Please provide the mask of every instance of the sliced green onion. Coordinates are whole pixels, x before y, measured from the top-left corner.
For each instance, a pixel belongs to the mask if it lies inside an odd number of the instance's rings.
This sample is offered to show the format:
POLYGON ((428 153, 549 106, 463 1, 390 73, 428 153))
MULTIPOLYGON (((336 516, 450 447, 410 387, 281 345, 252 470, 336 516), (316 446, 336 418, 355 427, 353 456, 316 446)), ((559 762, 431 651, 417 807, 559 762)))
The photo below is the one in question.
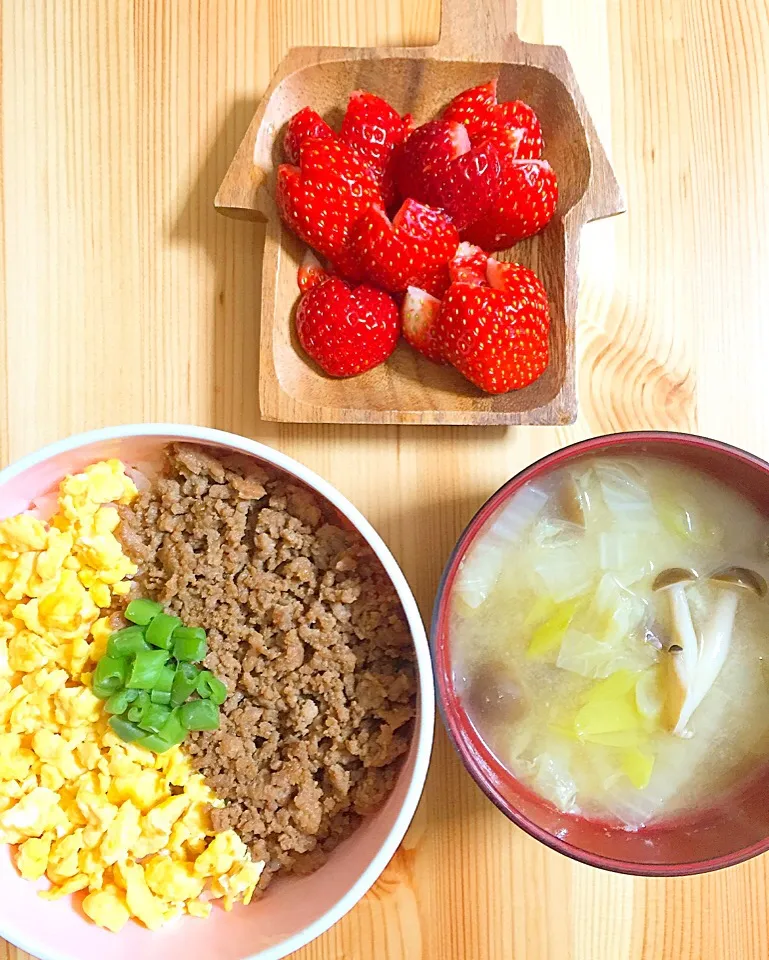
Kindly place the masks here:
POLYGON ((151 622, 162 610, 162 605, 145 598, 138 598, 131 601, 127 606, 125 612, 126 619, 135 624, 145 626, 151 622))
POLYGON ((134 691, 123 689, 111 695, 105 705, 105 711, 109 714, 120 715, 126 712, 130 704, 129 694, 134 691))
MULTIPOLYGON (((173 655, 178 661, 189 662, 197 662, 202 661, 205 657, 208 649, 205 634, 202 637, 186 630, 182 633, 182 627, 174 633, 173 644, 173 655)), ((194 628, 197 630, 201 628, 194 628)))
POLYGON ((190 731, 201 731, 218 729, 220 721, 219 711, 216 705, 210 700, 191 700, 183 705, 180 709, 180 716, 183 726, 190 731))
POLYGON ((178 637, 189 638, 206 641, 207 637, 205 629, 201 627, 195 627, 179 626, 174 633, 174 640, 178 637))
POLYGON ((168 662, 163 666, 153 690, 161 692, 170 693, 176 673, 175 667, 168 662))
POLYGON ((226 685, 210 671, 205 670, 201 672, 198 680, 197 691, 201 698, 205 699, 209 699, 218 706, 224 703, 228 693, 226 685))
POLYGON ((93 675, 92 688, 94 695, 105 700, 125 686, 128 672, 128 662, 124 659, 118 659, 104 655, 98 663, 93 675))
POLYGON ((116 716, 112 716, 109 720, 109 724, 113 731, 122 739, 127 742, 133 742, 138 741, 146 735, 143 730, 135 724, 130 722, 122 717, 116 716))
POLYGON ((181 619, 162 612, 156 615, 151 621, 146 629, 145 637, 148 643, 155 647, 167 650, 171 648, 172 642, 172 635, 177 628, 181 623, 181 619))
POLYGON ((177 668, 171 692, 171 702, 174 707, 181 706, 197 688, 198 679, 200 674, 199 669, 190 663, 180 663, 177 668))
POLYGON ((143 650, 151 649, 149 644, 145 641, 143 628, 138 626, 130 626, 113 633, 109 638, 106 652, 107 656, 117 659, 134 655, 143 650))
POLYGON ((161 753, 182 742, 185 738, 188 732, 181 722, 178 710, 173 710, 167 721, 158 733, 145 735, 138 741, 140 745, 157 753, 161 753))
POLYGON ((150 692, 150 699, 153 704, 170 705, 171 701, 171 693, 155 689, 150 692))
POLYGON ((127 684, 130 688, 145 690, 153 689, 159 678, 163 667, 170 656, 166 650, 150 650, 139 652, 134 658, 127 684))
POLYGON ((138 724, 142 717, 145 711, 151 703, 150 694, 146 691, 136 691, 138 695, 133 704, 128 710, 126 715, 128 720, 134 723, 138 724))
POLYGON ((171 715, 171 707, 150 703, 143 713, 141 718, 138 723, 142 730, 148 733, 158 733, 168 721, 171 715))

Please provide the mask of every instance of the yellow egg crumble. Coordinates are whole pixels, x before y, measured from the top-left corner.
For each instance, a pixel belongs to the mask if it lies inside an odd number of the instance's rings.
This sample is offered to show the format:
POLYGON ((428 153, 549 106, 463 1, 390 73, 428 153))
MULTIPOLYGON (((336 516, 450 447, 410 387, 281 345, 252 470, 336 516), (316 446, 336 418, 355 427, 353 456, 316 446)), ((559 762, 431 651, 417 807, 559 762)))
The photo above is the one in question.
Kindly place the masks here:
POLYGON ((221 804, 177 746, 160 755, 120 740, 107 725, 102 704, 90 691, 91 671, 105 650, 112 627, 102 612, 111 606, 113 595, 125 595, 136 569, 113 534, 120 520, 114 504, 129 504, 138 492, 118 460, 89 465, 83 473, 67 477, 60 485, 57 511, 47 524, 27 513, 0 522, 0 843, 14 844, 17 869, 26 880, 47 879, 51 886, 40 894, 51 899, 84 890, 83 910, 98 925, 116 932, 132 917, 153 930, 183 913, 198 917, 209 916, 212 900, 221 899, 226 910, 236 902, 250 903, 262 869, 233 830, 214 835, 207 808, 221 804))

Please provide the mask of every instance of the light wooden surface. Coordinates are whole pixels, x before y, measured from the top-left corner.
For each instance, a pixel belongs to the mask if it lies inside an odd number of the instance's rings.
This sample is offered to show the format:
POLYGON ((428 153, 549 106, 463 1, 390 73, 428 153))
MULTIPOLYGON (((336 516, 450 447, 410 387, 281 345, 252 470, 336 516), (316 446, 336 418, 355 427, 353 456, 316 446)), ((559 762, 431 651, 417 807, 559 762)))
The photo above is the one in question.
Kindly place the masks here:
MULTIPOLYGON (((695 429, 769 455, 767 358, 769 354, 769 190, 769 19, 766 0, 519 0, 519 30, 524 39, 565 45, 592 115, 626 192, 629 214, 584 229, 578 331, 581 415, 569 428, 313 427, 261 423, 256 409, 262 228, 215 216, 213 196, 275 66, 291 44, 429 44, 438 36, 438 0, 167 0, 5 0, 2 6, 2 86, 0 90, 0 461, 4 462, 74 430, 133 420, 177 419, 223 427, 272 443, 326 476, 366 513, 391 545, 428 616, 440 570, 460 529, 487 495, 522 465, 562 444, 591 434, 637 427, 695 429)), ((568 862, 516 830, 479 794, 439 731, 425 798, 404 847, 369 896, 333 930, 297 955, 304 960, 767 960, 769 859, 698 879, 654 882, 611 876, 568 862)), ((0 944, 0 960, 24 956, 0 944)))

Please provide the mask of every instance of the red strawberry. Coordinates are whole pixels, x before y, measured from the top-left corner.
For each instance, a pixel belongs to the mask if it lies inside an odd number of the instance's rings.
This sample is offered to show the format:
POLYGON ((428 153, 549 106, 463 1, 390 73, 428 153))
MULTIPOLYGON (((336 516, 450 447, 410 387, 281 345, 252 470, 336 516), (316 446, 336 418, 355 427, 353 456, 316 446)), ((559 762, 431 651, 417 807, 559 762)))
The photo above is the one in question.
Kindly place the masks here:
POLYGON ((543 144, 540 123, 532 108, 520 100, 506 102, 499 104, 497 94, 497 79, 460 93, 452 100, 442 113, 442 119, 461 123, 465 125, 472 142, 480 142, 489 134, 501 128, 513 132, 515 157, 521 159, 538 159, 542 156, 543 144))
POLYGON ((449 273, 452 282, 462 282, 487 284, 487 264, 489 260, 488 254, 479 247, 466 242, 460 243, 454 256, 449 265, 449 273))
POLYGON ((305 107, 292 116, 288 123, 284 139, 284 152, 290 163, 298 164, 300 160, 300 149, 303 142, 309 138, 324 139, 335 139, 335 134, 331 127, 311 108, 305 107))
POLYGON ((457 248, 459 240, 457 229, 443 212, 409 199, 402 206, 391 222, 381 208, 373 207, 363 213, 353 230, 350 243, 350 254, 359 262, 362 275, 369 281, 391 292, 403 292, 410 286, 417 286, 430 291, 445 292, 449 282, 447 264, 457 248))
POLYGON ((534 304, 509 292, 470 283, 454 283, 442 302, 434 333, 442 354, 463 375, 481 389, 489 393, 497 394, 524 387, 536 380, 546 370, 549 360, 549 349, 547 329, 547 314, 540 303, 534 304))
POLYGON ((302 293, 306 293, 313 287, 329 277, 329 275, 312 251, 308 249, 305 254, 299 269, 297 278, 299 287, 302 293))
POLYGON ((501 160, 497 145, 489 140, 476 147, 471 147, 465 130, 460 124, 444 121, 434 121, 418 128, 405 143, 396 166, 396 182, 402 193, 429 205, 443 208, 450 216, 459 230, 484 217, 491 211, 499 192, 501 172, 501 160))
POLYGON ((296 329, 302 347, 325 372, 334 377, 348 377, 362 373, 384 362, 393 353, 400 334, 400 320, 395 301, 385 293, 370 286, 362 285, 353 290, 339 278, 331 277, 313 288, 301 298, 296 313, 296 329))
POLYGON ((505 249, 543 229, 552 217, 557 203, 558 191, 556 175, 546 160, 516 160, 512 153, 499 150, 499 144, 511 140, 510 132, 503 134, 495 134, 487 141, 496 145, 502 158, 501 181, 500 190, 492 209, 487 216, 472 223, 463 231, 463 239, 492 251, 505 249))
POLYGON ((486 270, 488 282, 492 287, 514 296, 522 309, 530 306, 534 308, 535 315, 543 321, 545 334, 549 329, 549 307, 547 295, 543 285, 534 272, 518 263, 510 262, 501 262, 489 256, 486 270))
POLYGON ((340 272, 349 276, 355 276, 356 266, 347 249, 350 230, 360 215, 371 206, 381 202, 378 190, 362 160, 345 144, 329 139, 312 139, 304 142, 301 148, 301 168, 287 165, 279 166, 277 174, 276 200, 281 217, 299 238, 329 259, 340 272))
POLYGON ((434 329, 441 305, 440 300, 432 296, 424 290, 410 286, 402 303, 401 312, 403 335, 409 344, 433 362, 445 364, 439 346, 434 337, 434 329))
POLYGON ((340 139, 354 149, 369 166, 373 178, 380 187, 385 205, 390 206, 396 199, 395 186, 392 173, 393 150, 404 141, 413 128, 412 118, 408 115, 402 118, 385 100, 368 92, 359 90, 354 92, 350 97, 341 128, 340 139))

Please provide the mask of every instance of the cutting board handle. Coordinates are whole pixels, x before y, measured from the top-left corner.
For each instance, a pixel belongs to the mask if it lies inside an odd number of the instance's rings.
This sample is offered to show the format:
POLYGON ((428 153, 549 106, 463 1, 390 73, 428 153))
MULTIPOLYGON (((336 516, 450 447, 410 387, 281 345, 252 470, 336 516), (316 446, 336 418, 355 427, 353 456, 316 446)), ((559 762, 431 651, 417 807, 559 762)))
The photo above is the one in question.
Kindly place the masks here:
POLYGON ((517 0, 442 0, 441 30, 438 45, 441 54, 451 58, 494 61, 522 46, 517 34, 517 0))

